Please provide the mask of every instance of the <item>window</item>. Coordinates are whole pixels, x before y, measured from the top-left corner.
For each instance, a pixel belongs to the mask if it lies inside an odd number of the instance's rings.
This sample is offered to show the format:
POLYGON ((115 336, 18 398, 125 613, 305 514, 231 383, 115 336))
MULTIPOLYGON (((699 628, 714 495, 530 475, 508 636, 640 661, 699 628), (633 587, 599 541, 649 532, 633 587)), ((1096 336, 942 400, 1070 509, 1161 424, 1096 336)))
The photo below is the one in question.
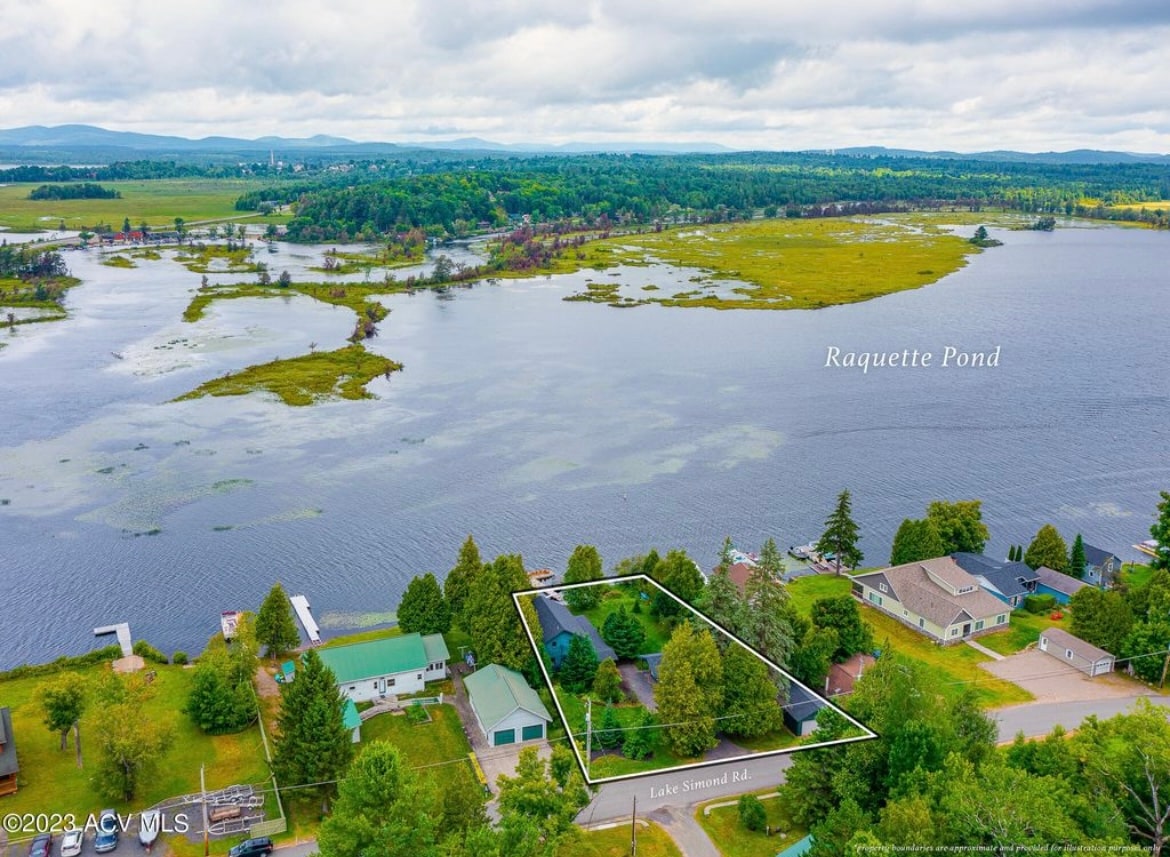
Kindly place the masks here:
POLYGON ((879 583, 879 588, 881 592, 886 593, 888 590, 887 584, 883 583, 879 583))
POLYGON ((976 631, 983 629, 984 625, 984 620, 977 620, 974 627, 976 631))
POLYGON ((396 682, 396 678, 392 677, 387 679, 387 685, 391 687, 395 686, 396 682))
POLYGON ((918 623, 918 624, 920 628, 924 628, 925 626, 925 621, 923 618, 919 618, 918 623))
POLYGON ((422 673, 418 673, 417 675, 417 679, 420 680, 424 679, 423 678, 423 674, 422 673))
POLYGON ((882 597, 871 591, 868 595, 868 599, 874 604, 878 606, 882 605, 882 597))
POLYGON ((1006 614, 999 614, 996 618, 995 624, 999 625, 1000 624, 1004 624, 1007 620, 1006 614))
POLYGON ((904 607, 903 611, 903 615, 904 617, 908 616, 908 609, 907 611, 904 607))
POLYGON ((960 629, 956 627, 957 628, 952 628, 950 629, 950 633, 949 635, 953 637, 959 635, 960 629))
POLYGON ((354 691, 356 690, 356 686, 350 686, 349 689, 350 691, 354 691))
POLYGON ((1070 661, 1073 657, 1073 653, 1071 649, 1066 649, 1065 651, 1065 655, 1066 659, 1070 659, 1070 661))

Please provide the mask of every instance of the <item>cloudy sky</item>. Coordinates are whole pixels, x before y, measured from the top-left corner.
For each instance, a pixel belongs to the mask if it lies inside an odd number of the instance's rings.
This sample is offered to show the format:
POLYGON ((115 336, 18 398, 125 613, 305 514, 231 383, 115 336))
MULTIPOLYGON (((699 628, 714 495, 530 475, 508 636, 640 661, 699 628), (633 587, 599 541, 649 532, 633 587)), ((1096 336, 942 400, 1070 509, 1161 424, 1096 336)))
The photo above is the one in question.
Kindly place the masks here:
POLYGON ((0 0, 0 127, 88 123, 115 129, 188 136, 335 135, 361 140, 412 141, 477 136, 504 142, 629 141, 711 141, 737 148, 797 149, 873 145, 967 151, 1006 148, 1038 152, 1082 147, 1170 153, 1170 3, 1165 0, 741 0, 350 0, 187 0, 0 0))

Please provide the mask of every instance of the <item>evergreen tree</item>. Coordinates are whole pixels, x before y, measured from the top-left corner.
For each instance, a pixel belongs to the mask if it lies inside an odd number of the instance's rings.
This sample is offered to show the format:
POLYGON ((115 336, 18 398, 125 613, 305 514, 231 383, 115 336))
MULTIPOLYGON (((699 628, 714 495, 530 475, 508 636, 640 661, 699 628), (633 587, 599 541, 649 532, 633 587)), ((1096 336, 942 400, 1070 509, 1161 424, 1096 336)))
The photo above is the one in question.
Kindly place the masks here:
POLYGON ((571 693, 583 693, 590 689, 596 676, 599 666, 597 655, 589 638, 582 634, 574 634, 570 641, 567 653, 558 672, 558 679, 563 688, 571 693))
MULTIPOLYGON (((524 571, 523 560, 519 555, 502 555, 493 562, 486 564, 474 580, 464 606, 465 629, 470 636, 477 661, 482 664, 498 663, 518 671, 524 671, 534 656, 510 593, 530 588, 530 584, 524 571)), ((521 600, 521 610, 525 612, 528 628, 540 628, 539 622, 530 598, 521 600)))
POLYGON ((723 714, 722 730, 730 735, 749 739, 761 737, 779 729, 784 721, 779 703, 777 686, 769 667, 756 656, 736 643, 731 643, 723 654, 723 714))
POLYGON ((817 544, 817 550, 822 554, 833 553, 836 572, 840 575, 842 565, 856 567, 863 559, 863 555, 858 547, 859 531, 851 516, 851 499, 849 490, 843 490, 839 495, 835 509, 825 521, 826 528, 817 544))
POLYGON ((450 630, 451 619, 448 605, 433 573, 428 572, 424 575, 414 577, 408 585, 397 611, 398 624, 405 633, 417 632, 424 635, 445 633, 450 630))
POLYGON ((470 534, 461 547, 457 563, 448 574, 444 582, 444 593, 453 624, 467 630, 464 613, 464 607, 473 582, 484 567, 476 544, 470 534))
POLYGON ((678 755, 689 758, 697 756, 717 744, 715 714, 722 709, 723 689, 722 663, 715 642, 706 630, 696 632, 690 623, 681 623, 674 631, 670 641, 664 646, 659 671, 659 680, 653 689, 659 717, 666 723, 665 738, 678 755))
POLYGON ((990 536, 988 529, 982 520, 981 501, 976 500, 950 502, 946 501, 934 501, 929 504, 927 512, 927 519, 933 522, 942 542, 943 548, 942 555, 948 555, 959 552, 982 553, 990 536))
POLYGON ((272 587, 263 602, 255 621, 255 634, 257 642, 266 647, 269 656, 275 658, 297 648, 300 643, 300 636, 292 610, 291 603, 281 584, 277 582, 272 587))
POLYGON ((1087 563, 1082 535, 1077 533, 1072 546, 1067 566, 1064 570, 1066 574, 1078 579, 1083 579, 1087 563))
POLYGON ((775 580, 780 580, 784 573, 784 564, 783 559, 774 539, 769 537, 761 548, 758 565, 769 577, 775 580))
POLYGON ((622 747, 623 739, 623 730, 616 711, 613 706, 606 704, 600 727, 593 734, 593 741, 596 746, 602 749, 610 749, 622 747))
POLYGON ((895 536, 891 552, 890 565, 894 566, 944 556, 944 546, 934 522, 929 519, 904 519, 895 536))
POLYGON ((1066 544, 1055 527, 1049 524, 1045 524, 1039 530, 1024 555, 1024 562, 1034 570, 1042 566, 1057 570, 1061 570, 1067 567, 1069 554, 1066 544))
MULTIPOLYGON (((600 580, 603 576, 603 567, 601 558, 596 548, 591 545, 577 545, 568 559, 564 580, 565 585, 600 580)), ((574 612, 579 613, 592 609, 599 603, 601 587, 597 585, 565 590, 564 594, 566 603, 574 612)))
POLYGON ((254 722, 258 714, 258 701, 252 685, 254 671, 246 650, 241 649, 231 652, 224 646, 212 646, 200 657, 193 671, 191 690, 184 710, 204 732, 215 735, 237 732, 254 722))
POLYGON ((849 595, 816 599, 810 613, 811 620, 816 627, 824 629, 832 629, 838 634, 838 648, 831 658, 835 662, 842 662, 854 654, 872 649, 873 645, 872 633, 861 617, 857 602, 849 595))
POLYGON ((625 698, 621 685, 622 678, 620 673, 612 659, 606 658, 599 665, 592 683, 592 692, 597 699, 610 703, 620 702, 625 698))
POLYGON ((653 753, 654 733, 654 716, 647 710, 643 708, 638 718, 631 726, 625 730, 622 750, 623 756, 632 760, 639 761, 649 757, 653 753))
POLYGON ((1170 570, 1170 492, 1160 491, 1161 500, 1157 506, 1158 518, 1150 529, 1150 534, 1157 544, 1155 555, 1149 565, 1154 569, 1170 570))
MULTIPOLYGON (((715 571, 702 591, 702 595, 697 606, 711 621, 721 628, 736 636, 742 636, 747 628, 749 617, 746 601, 736 585, 731 579, 725 566, 720 565, 715 571)), ((721 649, 728 645, 729 639, 725 634, 716 634, 716 640, 721 649)))
POLYGON ((353 745, 350 732, 343 724, 343 697, 338 688, 334 674, 322 661, 315 649, 309 649, 303 657, 294 681, 281 687, 282 700, 275 743, 274 769, 283 787, 306 785, 310 790, 321 796, 326 807, 330 796, 336 792, 335 782, 343 776, 353 756, 353 745))
POLYGON ((756 795, 746 794, 740 797, 737 806, 737 811, 740 823, 749 831, 759 832, 764 830, 767 824, 767 813, 762 803, 756 795))
POLYGON ((608 615, 602 626, 601 635, 604 641, 612 647, 618 659, 628 660, 638 656, 645 641, 645 630, 641 623, 627 611, 623 605, 616 611, 608 615))
POLYGON ((745 586, 745 600, 747 605, 745 626, 740 637, 752 648, 777 665, 787 665, 795 645, 795 637, 790 618, 793 612, 787 591, 765 567, 762 562, 750 574, 745 586))
MULTIPOLYGON (((702 574, 697 566, 684 550, 674 549, 654 565, 654 579, 677 597, 690 604, 696 603, 702 593, 705 584, 702 574)), ((679 614, 683 608, 666 593, 656 589, 651 601, 651 609, 654 614, 665 619, 679 614)))

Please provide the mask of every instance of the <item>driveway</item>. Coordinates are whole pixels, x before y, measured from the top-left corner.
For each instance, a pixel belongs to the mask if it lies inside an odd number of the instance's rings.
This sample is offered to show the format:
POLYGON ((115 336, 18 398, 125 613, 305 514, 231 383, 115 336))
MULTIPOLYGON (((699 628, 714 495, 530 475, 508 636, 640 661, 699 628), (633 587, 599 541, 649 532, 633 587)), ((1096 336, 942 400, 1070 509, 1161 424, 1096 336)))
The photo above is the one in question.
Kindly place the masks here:
POLYGON ((633 664, 620 664, 618 668, 622 677, 624 686, 627 692, 632 696, 648 710, 652 712, 657 711, 654 696, 654 685, 649 672, 640 670, 633 664))
POLYGON ((1091 679, 1071 666, 1045 653, 1033 649, 995 661, 981 663, 980 667, 997 676, 1013 683, 1033 694, 1038 703, 1072 702, 1127 698, 1154 693, 1142 685, 1120 674, 1109 674, 1091 679))

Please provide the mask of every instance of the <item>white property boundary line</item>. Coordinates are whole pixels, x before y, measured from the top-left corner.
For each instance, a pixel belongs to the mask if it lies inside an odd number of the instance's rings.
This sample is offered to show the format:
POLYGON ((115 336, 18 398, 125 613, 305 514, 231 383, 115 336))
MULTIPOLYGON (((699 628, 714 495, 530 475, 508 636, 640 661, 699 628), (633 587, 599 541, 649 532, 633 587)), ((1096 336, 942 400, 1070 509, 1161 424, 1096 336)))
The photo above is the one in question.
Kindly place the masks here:
POLYGON ((590 785, 594 785, 699 768, 737 765, 751 758, 786 755, 804 751, 876 739, 879 735, 839 707, 792 676, 785 670, 765 657, 697 609, 645 574, 633 574, 580 583, 528 589, 512 592, 512 598, 544 679, 560 716, 585 781, 590 785), (664 592, 684 608, 699 616, 740 646, 786 678, 790 683, 798 685, 863 732, 863 735, 775 750, 753 752, 739 757, 686 764, 649 771, 595 779, 591 777, 552 682, 537 642, 521 608, 520 598, 592 586, 621 584, 638 580, 644 581, 664 592))

